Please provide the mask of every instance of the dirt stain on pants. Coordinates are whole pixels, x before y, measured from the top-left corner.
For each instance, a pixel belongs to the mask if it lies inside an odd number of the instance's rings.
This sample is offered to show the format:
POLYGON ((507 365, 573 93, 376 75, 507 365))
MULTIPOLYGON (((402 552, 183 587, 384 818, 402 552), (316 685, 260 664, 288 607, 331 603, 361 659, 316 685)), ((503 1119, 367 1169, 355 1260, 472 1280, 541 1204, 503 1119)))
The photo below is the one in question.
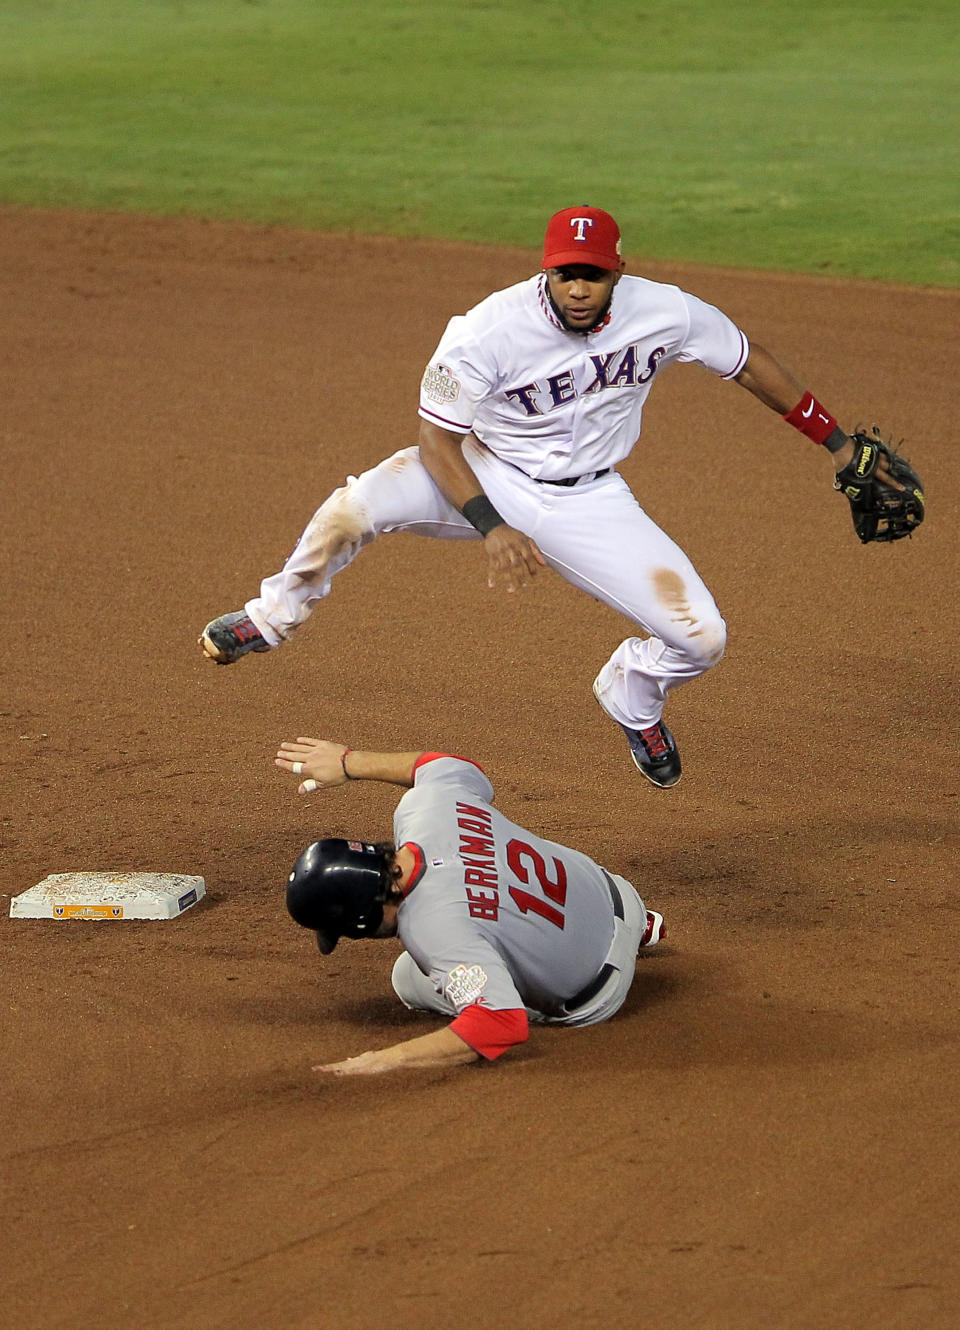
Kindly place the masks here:
POLYGON ((657 598, 671 614, 674 623, 690 625, 686 635, 688 639, 704 639, 696 644, 691 643, 691 653, 702 658, 705 664, 711 665, 719 661, 723 653, 725 642, 723 633, 704 626, 692 609, 684 580, 675 570, 667 568, 653 569, 652 579, 657 598))

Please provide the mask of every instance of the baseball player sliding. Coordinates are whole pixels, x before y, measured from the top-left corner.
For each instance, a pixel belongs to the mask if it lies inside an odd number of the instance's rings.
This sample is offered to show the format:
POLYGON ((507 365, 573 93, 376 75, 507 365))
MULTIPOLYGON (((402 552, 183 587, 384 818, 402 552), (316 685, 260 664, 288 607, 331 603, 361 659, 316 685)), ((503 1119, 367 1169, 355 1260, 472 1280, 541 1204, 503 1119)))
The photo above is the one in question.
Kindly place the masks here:
POLYGON ((300 794, 365 778, 408 787, 394 813, 394 842, 371 843, 334 839, 315 841, 299 856, 287 881, 287 906, 294 920, 315 932, 320 951, 328 955, 342 938, 399 938, 405 948, 393 967, 392 984, 405 1006, 453 1018, 444 1029, 315 1069, 340 1075, 373 1074, 404 1067, 429 1067, 493 1059, 527 1039, 530 1022, 580 1027, 608 1019, 621 1008, 633 980, 638 949, 654 947, 665 933, 662 915, 647 909, 633 886, 576 850, 544 840, 507 819, 492 806, 493 788, 481 768, 465 758, 430 752, 384 753, 354 751, 338 743, 302 737, 282 744, 275 765, 302 779, 300 794))
MULTIPOLYGON (((637 769, 660 789, 675 785, 682 773, 676 740, 662 719, 665 700, 677 685, 700 676, 722 658, 726 627, 711 594, 684 552, 645 513, 615 468, 629 454, 641 432, 642 409, 655 380, 675 361, 695 361, 742 386, 818 445, 837 471, 854 457, 854 444, 831 415, 771 354, 753 342, 720 310, 675 287, 624 274, 619 226, 606 211, 584 206, 565 209, 549 219, 540 274, 490 296, 461 317, 451 319, 421 381, 419 447, 405 448, 335 491, 311 518, 288 562, 244 608, 209 622, 199 640, 208 659, 230 665, 249 652, 265 652, 287 641, 330 589, 331 579, 381 532, 405 531, 434 537, 484 539, 489 584, 516 591, 544 565, 622 613, 643 631, 622 641, 594 680, 594 694, 608 716, 623 727, 637 769)), ((871 464, 888 480, 887 459, 878 454, 871 464)))

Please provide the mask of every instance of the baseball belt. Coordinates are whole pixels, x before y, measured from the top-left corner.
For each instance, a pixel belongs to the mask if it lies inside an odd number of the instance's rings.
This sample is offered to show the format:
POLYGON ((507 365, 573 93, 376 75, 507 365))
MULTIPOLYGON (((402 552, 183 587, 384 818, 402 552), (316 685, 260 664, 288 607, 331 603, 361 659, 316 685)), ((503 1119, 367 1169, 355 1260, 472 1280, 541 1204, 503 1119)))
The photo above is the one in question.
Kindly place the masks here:
POLYGON ((545 479, 537 477, 533 477, 520 466, 500 456, 481 440, 477 438, 477 442, 483 450, 497 458, 501 462, 520 472, 527 478, 539 484, 547 484, 568 487, 574 486, 584 481, 591 481, 610 473, 614 468, 610 467, 577 476, 557 479, 545 479))
POLYGON ((608 467, 592 473, 585 473, 584 475, 551 480, 533 477, 536 483, 547 484, 569 487, 573 486, 583 481, 594 480, 608 474, 613 468, 608 467))
MULTIPOLYGON (((572 1014, 587 1003, 598 994, 613 974, 617 973, 617 968, 606 961, 597 976, 581 990, 563 1004, 563 1010, 568 1015, 572 1014)), ((625 918, 622 899, 619 890, 609 874, 602 870, 610 893, 615 918, 622 920, 625 918)))

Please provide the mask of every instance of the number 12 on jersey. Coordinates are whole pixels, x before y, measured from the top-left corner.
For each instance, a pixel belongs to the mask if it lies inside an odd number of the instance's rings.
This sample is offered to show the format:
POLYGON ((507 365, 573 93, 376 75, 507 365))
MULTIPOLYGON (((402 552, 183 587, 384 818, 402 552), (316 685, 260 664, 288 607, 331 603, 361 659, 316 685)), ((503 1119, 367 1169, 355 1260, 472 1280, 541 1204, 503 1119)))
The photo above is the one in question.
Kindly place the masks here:
POLYGON ((507 861, 512 872, 523 884, 530 885, 530 873, 526 861, 528 861, 543 893, 543 897, 531 893, 517 886, 509 885, 509 895, 523 914, 531 912, 539 915, 558 928, 563 929, 565 921, 561 908, 565 905, 567 890, 567 876, 565 867, 560 859, 553 857, 554 877, 550 876, 545 859, 535 848, 517 839, 512 839, 507 846, 507 861))

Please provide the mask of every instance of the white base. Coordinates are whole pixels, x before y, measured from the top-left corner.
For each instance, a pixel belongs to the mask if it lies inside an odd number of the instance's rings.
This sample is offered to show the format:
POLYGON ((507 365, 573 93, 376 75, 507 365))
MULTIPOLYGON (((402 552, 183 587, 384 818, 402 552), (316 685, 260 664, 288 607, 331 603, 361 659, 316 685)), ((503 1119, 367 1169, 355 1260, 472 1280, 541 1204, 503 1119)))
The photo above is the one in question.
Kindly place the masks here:
POLYGON ((203 877, 164 873, 132 872, 71 872, 51 875, 11 900, 10 918, 21 918, 109 920, 120 919, 167 919, 177 917, 206 894, 203 877))

